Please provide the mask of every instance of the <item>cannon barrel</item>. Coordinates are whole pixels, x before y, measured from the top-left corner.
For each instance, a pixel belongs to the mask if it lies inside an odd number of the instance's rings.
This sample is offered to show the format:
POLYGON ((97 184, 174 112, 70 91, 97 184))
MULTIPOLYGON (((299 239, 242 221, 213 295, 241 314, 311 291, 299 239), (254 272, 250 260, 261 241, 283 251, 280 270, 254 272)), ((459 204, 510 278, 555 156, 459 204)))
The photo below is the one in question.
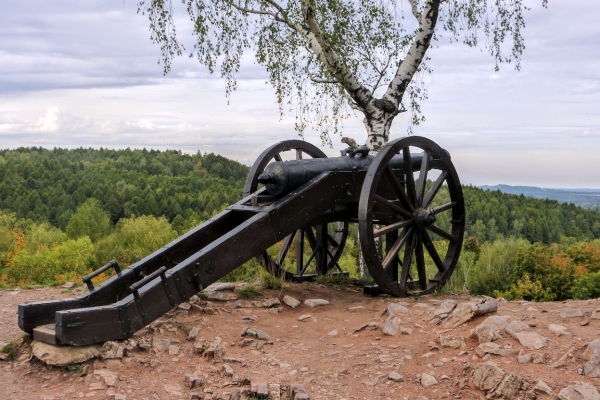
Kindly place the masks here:
MULTIPOLYGON (((341 156, 343 157, 325 158, 319 158, 284 161, 277 161, 269 164, 258 178, 259 183, 264 184, 269 194, 278 196, 284 195, 301 186, 324 172, 345 172, 367 170, 371 164, 374 158, 373 156, 361 157, 355 157, 341 156)), ((404 158, 396 154, 390 162, 391 169, 404 169, 404 158)), ((412 168, 417 171, 421 168, 422 154, 411 154, 412 168)))

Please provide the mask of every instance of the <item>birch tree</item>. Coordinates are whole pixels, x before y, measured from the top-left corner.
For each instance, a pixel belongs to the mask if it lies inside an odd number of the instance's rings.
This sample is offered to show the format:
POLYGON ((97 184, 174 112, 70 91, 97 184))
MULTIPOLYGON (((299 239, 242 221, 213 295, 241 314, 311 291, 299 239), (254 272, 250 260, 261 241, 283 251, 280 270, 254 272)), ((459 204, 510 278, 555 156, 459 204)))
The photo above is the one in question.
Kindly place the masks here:
MULTIPOLYGON (((451 41, 484 48, 493 57, 496 71, 501 63, 513 63, 518 70, 524 46, 522 31, 525 26, 524 14, 528 9, 522 0, 182 0, 195 36, 193 47, 186 49, 177 35, 172 0, 141 0, 138 5, 138 12, 148 16, 152 41, 159 44, 165 73, 169 72, 174 57, 186 54, 195 58, 212 73, 218 71, 226 81, 226 96, 230 95, 237 87, 236 77, 247 54, 255 56, 255 61, 266 69, 275 92, 281 114, 287 111, 296 112, 296 129, 301 135, 307 128, 319 131, 323 142, 329 142, 332 134, 340 134, 345 119, 354 112, 362 116, 367 135, 366 144, 374 154, 388 141, 392 122, 400 113, 410 112, 410 124, 415 125, 425 121, 419 105, 427 96, 422 74, 431 72, 427 65, 427 53, 433 42, 445 36, 451 41)), ((539 0, 545 8, 548 0, 539 0)))

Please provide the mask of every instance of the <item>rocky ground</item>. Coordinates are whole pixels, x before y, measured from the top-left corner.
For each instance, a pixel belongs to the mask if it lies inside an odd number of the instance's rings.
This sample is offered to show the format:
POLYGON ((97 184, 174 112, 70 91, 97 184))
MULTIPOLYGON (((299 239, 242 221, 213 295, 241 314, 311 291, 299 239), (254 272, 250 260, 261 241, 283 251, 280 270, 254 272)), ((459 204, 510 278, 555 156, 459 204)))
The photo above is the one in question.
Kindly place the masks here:
MULTIPOLYGON (((132 340, 85 349, 85 358, 95 357, 83 363, 69 350, 70 361, 42 344, 25 343, 13 361, 0 360, 0 399, 66 399, 81 398, 126 400, 143 399, 257 399, 268 395, 272 399, 478 399, 493 397, 511 399, 600 399, 600 299, 554 303, 510 302, 464 296, 428 296, 420 298, 398 299, 382 296, 374 298, 366 297, 356 287, 332 288, 307 283, 287 286, 283 291, 261 290, 263 297, 249 300, 236 300, 232 291, 224 288, 211 294, 208 300, 193 299, 136 334, 132 340), (301 303, 293 308, 293 298, 301 303), (51 365, 71 363, 69 367, 51 365)), ((17 326, 17 303, 73 296, 60 288, 0 291, 0 345, 23 337, 17 326)))

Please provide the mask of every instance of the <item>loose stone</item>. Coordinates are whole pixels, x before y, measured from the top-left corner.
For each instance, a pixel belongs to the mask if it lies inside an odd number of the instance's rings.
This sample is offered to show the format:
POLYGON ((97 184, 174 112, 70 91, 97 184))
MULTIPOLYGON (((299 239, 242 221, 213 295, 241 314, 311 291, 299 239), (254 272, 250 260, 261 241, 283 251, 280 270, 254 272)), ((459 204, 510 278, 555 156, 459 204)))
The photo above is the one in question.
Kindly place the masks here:
POLYGON ((290 296, 287 295, 283 297, 283 300, 284 304, 285 304, 294 309, 294 308, 298 307, 301 303, 300 301, 290 296))
POLYGON ((306 305, 313 308, 330 304, 329 301, 322 299, 308 299, 303 303, 306 305))

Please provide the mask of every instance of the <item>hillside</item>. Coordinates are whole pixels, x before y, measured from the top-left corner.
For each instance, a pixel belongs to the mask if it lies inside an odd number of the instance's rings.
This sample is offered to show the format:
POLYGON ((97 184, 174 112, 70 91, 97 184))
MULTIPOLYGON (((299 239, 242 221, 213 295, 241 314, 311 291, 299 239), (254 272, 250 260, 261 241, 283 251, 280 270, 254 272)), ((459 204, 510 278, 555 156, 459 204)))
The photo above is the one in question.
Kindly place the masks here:
POLYGON ((496 191, 497 190, 507 194, 523 195, 529 197, 540 199, 546 199, 555 200, 561 203, 571 203, 585 208, 600 209, 600 189, 561 189, 543 188, 528 186, 515 186, 500 184, 491 186, 485 185, 478 187, 484 190, 496 191))
MULTIPOLYGON (((111 223, 115 224, 121 219, 144 215, 158 217, 165 216, 177 231, 193 226, 240 199, 244 181, 249 169, 244 165, 215 154, 184 154, 179 151, 84 149, 46 149, 32 147, 13 150, 0 150, 0 210, 14 214, 17 219, 26 219, 36 222, 47 222, 64 231, 75 211, 89 198, 95 198, 109 215, 111 223)), ((600 212, 550 200, 540 200, 529 197, 518 196, 466 186, 465 191, 468 235, 477 237, 480 242, 495 240, 498 235, 521 237, 531 242, 556 243, 564 236, 584 240, 600 239, 600 212)))

